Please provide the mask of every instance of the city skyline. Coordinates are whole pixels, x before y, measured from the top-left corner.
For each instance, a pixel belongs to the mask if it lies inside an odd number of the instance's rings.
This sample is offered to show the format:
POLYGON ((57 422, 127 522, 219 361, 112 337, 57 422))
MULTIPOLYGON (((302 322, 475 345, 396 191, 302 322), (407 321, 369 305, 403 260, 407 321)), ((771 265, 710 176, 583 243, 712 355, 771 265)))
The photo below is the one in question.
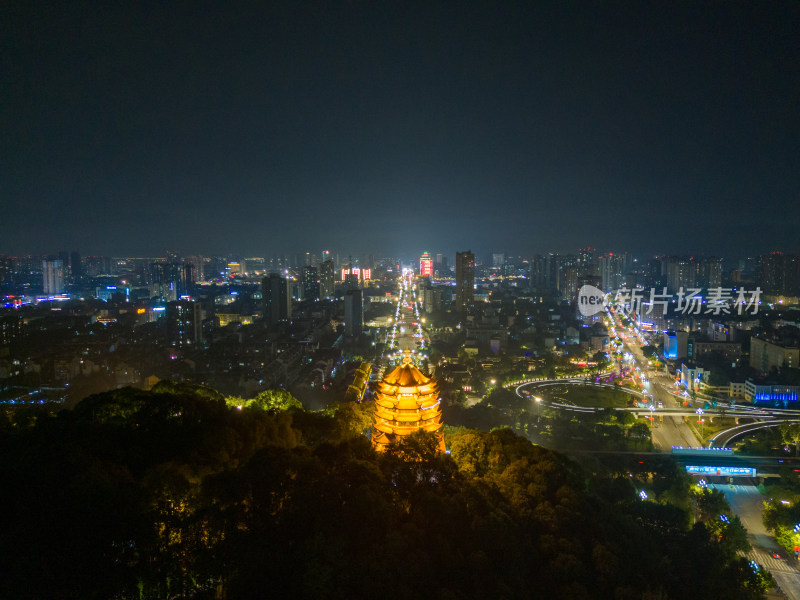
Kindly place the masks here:
POLYGON ((188 598, 633 598, 800 598, 800 358, 800 1, 537 0, 533 2, 273 2, 263 3, 3 3, 0 8, 0 467, 4 598, 188 598))
POLYGON ((19 254, 75 249, 84 254, 159 255, 169 248, 185 253, 258 255, 320 246, 412 255, 436 243, 454 252, 469 247, 479 255, 502 247, 507 253, 564 252, 586 245, 638 253, 744 255, 796 248, 795 224, 800 216, 800 115, 795 100, 800 94, 800 9, 796 3, 776 2, 756 7, 745 3, 667 5, 554 3, 461 6, 337 5, 316 8, 294 4, 197 10, 175 6, 101 6, 86 11, 66 6, 20 5, 3 8, 5 49, 2 123, 0 253, 19 254))

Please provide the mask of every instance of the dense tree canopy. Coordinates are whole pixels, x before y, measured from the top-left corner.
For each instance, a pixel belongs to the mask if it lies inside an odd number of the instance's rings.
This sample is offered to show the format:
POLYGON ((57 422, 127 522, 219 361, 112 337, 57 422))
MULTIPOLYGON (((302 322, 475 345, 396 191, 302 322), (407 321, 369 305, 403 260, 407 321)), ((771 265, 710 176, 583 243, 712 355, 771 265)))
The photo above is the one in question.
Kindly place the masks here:
POLYGON ((125 389, 89 397, 72 410, 40 419, 27 428, 5 428, 0 435, 0 548, 5 574, 0 580, 0 598, 363 598, 674 598, 760 598, 763 586, 744 563, 719 542, 719 531, 701 522, 691 527, 685 507, 668 499, 683 483, 672 474, 642 476, 657 494, 653 502, 640 500, 634 478, 609 470, 584 468, 503 428, 492 432, 458 429, 447 436, 451 454, 437 453, 434 437, 423 434, 410 437, 385 454, 375 454, 364 431, 369 407, 339 406, 320 413, 278 409, 268 401, 239 411, 214 391, 166 384, 149 392, 125 389))

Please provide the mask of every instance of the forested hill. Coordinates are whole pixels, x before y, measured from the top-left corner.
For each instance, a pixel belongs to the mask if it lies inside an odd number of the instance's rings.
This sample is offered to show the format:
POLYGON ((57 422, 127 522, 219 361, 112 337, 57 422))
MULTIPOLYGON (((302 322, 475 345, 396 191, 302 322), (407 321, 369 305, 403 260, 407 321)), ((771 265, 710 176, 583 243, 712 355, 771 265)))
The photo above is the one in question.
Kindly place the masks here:
POLYGON ((451 455, 435 454, 435 439, 415 436, 390 453, 376 456, 362 431, 369 422, 369 406, 342 405, 317 413, 267 403, 232 406, 217 392, 162 383, 150 392, 124 389, 89 397, 72 410, 23 423, 8 412, 0 427, 0 597, 17 599, 260 598, 455 598, 622 599, 759 598, 764 583, 710 526, 692 522, 686 508, 669 502, 671 475, 664 476, 663 496, 642 502, 628 474, 585 469, 504 429, 488 432, 461 430, 446 436, 451 455))

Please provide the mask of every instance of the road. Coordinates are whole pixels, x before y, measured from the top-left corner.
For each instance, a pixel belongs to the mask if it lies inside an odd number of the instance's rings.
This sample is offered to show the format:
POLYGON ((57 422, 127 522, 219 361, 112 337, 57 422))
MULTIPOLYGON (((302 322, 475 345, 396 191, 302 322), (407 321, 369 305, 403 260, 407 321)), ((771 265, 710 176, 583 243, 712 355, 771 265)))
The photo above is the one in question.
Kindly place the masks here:
POLYGON ((785 558, 786 553, 766 530, 762 521, 762 505, 764 498, 757 488, 752 486, 717 484, 711 484, 708 488, 714 488, 723 492, 733 512, 739 516, 747 532, 753 548, 747 559, 755 561, 770 571, 784 594, 792 600, 800 600, 800 570, 795 559, 775 558, 771 555, 776 552, 785 558))
MULTIPOLYGON (((696 435, 682 417, 675 417, 663 416, 663 421, 659 420, 652 429, 652 437, 654 446, 658 449, 668 451, 674 446, 693 447, 701 445, 696 435)), ((680 404, 677 398, 669 391, 672 384, 666 376, 654 372, 646 383, 643 392, 647 395, 652 394, 653 405, 668 408, 679 408, 680 404)), ((615 325, 615 330, 624 336, 623 343, 626 349, 632 354, 635 364, 644 374, 651 370, 647 359, 643 353, 637 337, 627 333, 619 321, 615 325)))
POLYGON ((401 352, 408 350, 416 353, 425 342, 419 322, 419 306, 415 297, 415 285, 411 277, 405 276, 400 280, 401 288, 395 314, 395 321, 392 333, 389 337, 389 341, 394 340, 397 345, 395 350, 401 352))

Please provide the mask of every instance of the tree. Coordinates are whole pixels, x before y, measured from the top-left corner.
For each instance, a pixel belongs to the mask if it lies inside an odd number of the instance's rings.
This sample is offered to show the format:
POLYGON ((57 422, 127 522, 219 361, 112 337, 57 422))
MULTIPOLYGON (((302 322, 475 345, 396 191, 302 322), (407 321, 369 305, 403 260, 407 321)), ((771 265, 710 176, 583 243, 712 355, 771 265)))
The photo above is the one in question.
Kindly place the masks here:
POLYGON ((363 433, 370 428, 373 422, 373 416, 375 408, 375 402, 343 402, 331 404, 326 408, 325 413, 333 416, 335 422, 339 431, 341 439, 357 436, 363 433))
POLYGON ((800 452, 800 423, 782 423, 779 427, 783 444, 793 444, 795 447, 795 451, 796 457, 800 452))
POLYGON ((710 386, 719 387, 726 386, 731 382, 727 374, 723 369, 717 368, 712 368, 709 377, 708 382, 710 386))
POLYGON ((696 504, 699 515, 699 520, 703 522, 707 522, 718 519, 719 515, 731 511, 723 493, 719 490, 707 488, 695 493, 696 504))
POLYGON ((272 389, 260 392, 255 398, 247 400, 237 396, 232 396, 225 399, 227 405, 232 408, 243 409, 258 409, 269 412, 293 410, 302 410, 302 404, 291 394, 287 391, 282 389, 272 389))

